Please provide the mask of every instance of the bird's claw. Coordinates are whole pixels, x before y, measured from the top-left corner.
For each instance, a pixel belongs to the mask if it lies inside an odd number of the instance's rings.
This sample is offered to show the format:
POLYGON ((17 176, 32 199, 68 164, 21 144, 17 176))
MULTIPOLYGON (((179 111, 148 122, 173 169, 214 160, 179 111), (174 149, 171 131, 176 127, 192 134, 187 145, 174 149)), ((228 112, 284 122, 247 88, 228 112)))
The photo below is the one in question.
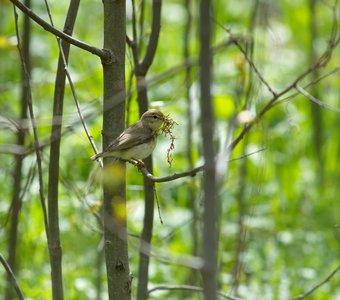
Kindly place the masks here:
POLYGON ((138 159, 137 159, 135 160, 134 161, 134 166, 135 166, 137 167, 139 171, 143 168, 145 167, 145 165, 143 161, 138 159))

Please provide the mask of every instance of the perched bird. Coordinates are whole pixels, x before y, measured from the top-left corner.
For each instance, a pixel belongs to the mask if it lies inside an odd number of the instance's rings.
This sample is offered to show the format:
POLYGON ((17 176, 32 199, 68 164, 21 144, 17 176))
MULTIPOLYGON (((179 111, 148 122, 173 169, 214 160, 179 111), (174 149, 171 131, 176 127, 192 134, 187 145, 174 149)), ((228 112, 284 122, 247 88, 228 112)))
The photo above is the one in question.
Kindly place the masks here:
POLYGON ((138 161, 147 157, 152 153, 156 145, 157 131, 162 125, 165 117, 161 111, 154 109, 150 109, 141 116, 140 120, 127 128, 102 152, 91 157, 91 160, 95 160, 101 157, 107 157, 109 156, 128 160, 132 159, 138 161))

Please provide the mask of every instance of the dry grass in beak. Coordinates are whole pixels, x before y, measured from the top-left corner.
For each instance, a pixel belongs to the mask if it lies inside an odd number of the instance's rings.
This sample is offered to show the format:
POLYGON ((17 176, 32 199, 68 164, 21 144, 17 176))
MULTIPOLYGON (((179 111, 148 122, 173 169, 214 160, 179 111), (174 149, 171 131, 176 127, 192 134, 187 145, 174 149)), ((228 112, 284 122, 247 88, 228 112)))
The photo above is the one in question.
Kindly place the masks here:
POLYGON ((167 161, 169 165, 169 167, 171 167, 173 159, 171 151, 175 148, 175 144, 174 143, 175 137, 172 132, 173 127, 176 125, 178 125, 174 120, 167 115, 168 116, 164 116, 164 119, 162 127, 160 128, 160 132, 166 136, 168 135, 170 138, 171 142, 169 147, 167 150, 167 161))

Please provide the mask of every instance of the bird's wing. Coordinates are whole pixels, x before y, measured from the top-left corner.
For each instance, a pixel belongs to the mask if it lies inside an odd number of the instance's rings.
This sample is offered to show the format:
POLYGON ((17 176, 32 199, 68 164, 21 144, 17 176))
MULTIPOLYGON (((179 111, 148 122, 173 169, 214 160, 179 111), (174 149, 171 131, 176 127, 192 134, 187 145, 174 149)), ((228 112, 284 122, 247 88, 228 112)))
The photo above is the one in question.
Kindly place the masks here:
POLYGON ((136 145, 144 143, 148 141, 153 138, 153 133, 151 129, 147 129, 137 122, 137 123, 134 124, 130 126, 108 146, 104 152, 108 152, 122 150, 130 148, 136 145))

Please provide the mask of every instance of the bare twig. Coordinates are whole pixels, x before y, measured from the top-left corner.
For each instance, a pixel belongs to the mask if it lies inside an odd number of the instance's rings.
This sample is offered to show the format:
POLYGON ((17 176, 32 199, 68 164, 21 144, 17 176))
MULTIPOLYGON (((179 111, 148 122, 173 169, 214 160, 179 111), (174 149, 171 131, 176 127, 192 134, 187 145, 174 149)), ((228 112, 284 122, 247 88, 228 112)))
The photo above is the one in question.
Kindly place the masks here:
MULTIPOLYGON (((23 202, 23 192, 22 185, 25 177, 24 172, 24 152, 19 152, 14 157, 13 183, 12 190, 11 202, 9 210, 5 220, 6 223, 10 221, 7 244, 7 250, 8 256, 7 258, 8 264, 15 273, 18 268, 17 260, 18 256, 17 250, 20 237, 19 229, 21 207, 23 202)), ((12 129, 16 134, 16 142, 17 140, 16 150, 24 149, 26 137, 28 132, 27 128, 20 128, 21 122, 22 124, 27 117, 27 96, 29 88, 25 79, 26 75, 24 68, 22 66, 21 71, 21 79, 20 112, 18 124, 11 122, 9 118, 0 118, 5 120, 10 129, 14 125, 14 130, 12 129)), ((25 62, 28 74, 31 75, 30 58, 30 40, 31 29, 29 17, 24 16, 23 20, 22 47, 22 57, 25 62)), ((4 293, 4 299, 12 299, 14 295, 12 287, 10 283, 13 281, 10 274, 7 272, 7 283, 4 293)), ((26 184, 31 177, 27 176, 26 184)), ((25 0, 28 5, 30 5, 29 0, 25 0)))
POLYGON ((314 103, 320 106, 338 114, 340 114, 340 109, 334 107, 324 102, 309 94, 308 92, 298 85, 296 85, 295 88, 298 92, 302 94, 308 99, 314 103))
MULTIPOLYGON (((85 120, 81 111, 78 98, 76 93, 72 79, 68 70, 67 66, 65 64, 65 70, 68 81, 70 85, 71 90, 75 103, 79 117, 87 137, 96 155, 98 152, 98 151, 95 143, 91 134, 90 133, 88 128, 85 122, 85 120)), ((103 168, 103 164, 102 161, 99 161, 99 164, 101 168, 103 168)), ((65 59, 64 56, 65 55, 61 52, 63 56, 63 59, 65 59)))
POLYGON ((136 41, 140 47, 139 50, 139 54, 140 56, 140 52, 145 36, 144 32, 145 32, 144 26, 146 13, 145 14, 146 1, 138 1, 140 2, 139 4, 138 11, 140 12, 139 17, 139 22, 138 26, 139 30, 139 37, 138 42, 136 39, 136 41))
POLYGON ((13 273, 11 268, 7 262, 1 254, 0 255, 0 261, 3 266, 5 269, 8 275, 11 279, 11 282, 18 296, 19 300, 24 300, 24 297, 22 292, 18 284, 14 274, 13 273))
POLYGON ((77 47, 96 55, 101 58, 104 63, 108 63, 114 60, 113 56, 111 52, 105 49, 100 49, 90 45, 86 43, 76 39, 69 35, 59 30, 58 30, 35 14, 33 11, 18 0, 10 0, 14 5, 27 15, 38 24, 46 30, 50 32, 56 36, 77 47))
POLYGON ((155 185, 153 185, 154 189, 154 197, 156 200, 157 207, 159 219, 161 224, 163 224, 163 220, 161 214, 160 206, 157 194, 155 187, 155 185))
MULTIPOLYGON (((67 50, 67 55, 65 55, 65 53, 61 42, 59 38, 57 36, 57 43, 59 48, 61 60, 62 60, 64 67, 64 71, 66 75, 67 79, 69 83, 73 98, 74 99, 78 114, 86 135, 96 155, 98 151, 94 142, 92 135, 91 135, 87 126, 80 108, 79 102, 73 81, 69 72, 68 67, 68 61, 67 57, 69 50, 67 50)), ((45 0, 45 6, 46 6, 51 25, 54 29, 54 25, 53 21, 47 1, 45 0)), ((74 25, 70 26, 65 26, 65 32, 70 33, 72 32, 68 32, 73 26, 74 25)), ((103 165, 102 160, 98 160, 99 164, 102 169, 103 165)), ((73 6, 79 5, 79 3, 73 6)))
POLYGON ((258 123, 263 117, 272 107, 276 105, 278 99, 296 87, 300 81, 313 72, 318 68, 324 67, 327 63, 331 57, 332 52, 339 42, 340 38, 330 41, 329 45, 325 51, 314 64, 313 64, 296 78, 293 82, 280 92, 273 96, 262 109, 253 120, 251 123, 246 124, 244 128, 238 136, 229 146, 230 150, 234 149, 244 137, 246 133, 247 133, 252 129, 254 125, 258 123))
MULTIPOLYGON (((178 173, 175 173, 171 175, 162 177, 156 177, 151 174, 144 166, 140 170, 143 174, 145 177, 154 182, 158 182, 159 183, 172 181, 180 178, 187 177, 192 177, 196 175, 198 173, 203 171, 204 167, 205 166, 201 165, 193 169, 186 171, 178 173)), ((261 149, 229 160, 228 162, 230 162, 242 159, 260 152, 264 151, 266 149, 261 149)), ((131 161, 126 161, 132 164, 135 164, 135 162, 131 161)))
MULTIPOLYGON (((173 75, 197 64, 198 60, 194 58, 190 58, 183 63, 173 68, 168 70, 147 82, 147 85, 150 86, 155 85, 160 83, 164 80, 168 78, 173 76, 173 75)), ((35 150, 34 145, 29 145, 25 147, 19 147, 16 145, 7 145, 9 146, 2 145, 0 149, 0 153, 21 154, 26 156, 31 154, 35 150)), ((231 39, 220 44, 213 48, 213 53, 217 54, 219 52, 232 44, 231 39)), ((72 132, 74 127, 78 125, 78 121, 73 121, 71 125, 66 128, 62 133, 62 137, 63 136, 72 132)), ((50 142, 55 140, 55 138, 51 139, 40 141, 39 145, 39 149, 41 150, 46 146, 50 145, 50 142)), ((83 119, 91 119, 97 115, 91 112, 83 116, 83 119)), ((124 101, 123 92, 121 95, 121 101, 124 101)), ((107 106, 106 109, 110 109, 113 104, 107 106)), ((92 140, 93 140, 92 135, 86 135, 92 140)), ((27 128, 22 126, 18 128, 27 128)), ((75 101, 80 102, 76 98, 75 101)), ((91 144, 93 149, 94 149, 92 142, 91 144)), ((66 73, 68 70, 66 68, 66 73)))
POLYGON ((137 46, 137 37, 136 18, 136 13, 135 2, 136 1, 132 0, 132 22, 133 40, 127 39, 128 43, 132 50, 133 58, 135 66, 135 73, 138 66, 139 62, 139 58, 137 46))
POLYGON ((140 74, 146 75, 147 72, 151 65, 154 58, 158 43, 159 36, 161 25, 160 26, 161 20, 161 12, 162 0, 153 0, 152 9, 152 25, 150 39, 148 43, 145 55, 143 59, 139 65, 139 70, 140 74))
MULTIPOLYGON (((274 102, 280 97, 295 87, 295 85, 312 72, 326 65, 331 57, 333 51, 337 46, 340 40, 340 37, 337 36, 337 13, 336 4, 328 7, 332 10, 333 16, 333 24, 330 35, 330 38, 328 42, 328 46, 324 53, 320 56, 318 60, 307 69, 304 73, 300 74, 293 83, 279 93, 275 92, 261 74, 258 70, 253 61, 249 57, 244 49, 243 49, 238 40, 234 40, 234 43, 239 49, 243 54, 245 58, 251 67, 258 76, 261 81, 273 95, 274 102)), ((226 27, 215 19, 211 17, 214 22, 223 29, 230 35, 231 39, 233 39, 233 36, 230 29, 226 27)))
POLYGON ((316 285, 306 292, 297 296, 294 297, 289 300, 298 300, 303 299, 310 295, 316 290, 329 281, 330 281, 333 276, 340 270, 340 264, 336 269, 331 272, 325 279, 316 285))
POLYGON ((230 29, 226 27, 215 19, 215 18, 212 17, 212 20, 219 26, 228 33, 231 38, 233 42, 239 49, 246 59, 250 66, 257 75, 261 82, 266 86, 269 91, 273 96, 274 98, 276 95, 276 93, 266 80, 265 80, 263 76, 258 69, 251 58, 250 58, 245 49, 244 50, 237 38, 235 38, 230 29))
MULTIPOLYGON (((183 63, 177 65, 159 74, 153 78, 152 78, 146 82, 147 86, 152 86, 160 83, 172 77, 176 74, 185 70, 188 68, 193 67, 198 65, 199 61, 197 57, 190 57, 186 59, 185 59, 183 63)), ((234 40, 239 38, 234 37, 234 39, 229 39, 220 43, 216 46, 212 48, 212 51, 213 55, 216 55, 222 51, 233 45, 234 40)))
MULTIPOLYGON (((180 290, 185 291, 198 292, 203 293, 203 288, 195 286, 187 285, 160 285, 148 290, 148 294, 150 294, 156 291, 162 290, 169 291, 180 290)), ((232 300, 241 300, 241 298, 236 297, 227 295, 219 291, 217 291, 216 294, 222 298, 232 300)))
POLYGON ((40 200, 42 208, 46 236, 48 240, 49 230, 47 212, 45 199, 43 178, 42 165, 41 154, 40 154, 38 133, 37 132, 34 113, 33 106, 31 89, 30 82, 30 78, 28 70, 22 53, 21 44, 18 25, 18 15, 16 11, 15 6, 13 6, 14 10, 15 26, 17 41, 17 46, 21 62, 24 72, 24 79, 27 86, 27 91, 28 105, 29 111, 32 127, 34 139, 34 146, 36 154, 38 171, 39 183, 39 188, 40 200))
MULTIPOLYGON (((328 72, 322 75, 308 83, 309 84, 304 85, 303 89, 306 89, 314 85, 324 79, 340 71, 340 67, 335 67, 335 68, 328 72)), ((298 93, 300 92, 296 92, 284 98, 277 101, 276 100, 275 106, 289 101, 293 98, 300 94, 298 93)))
MULTIPOLYGON (((67 65, 70 48, 70 44, 56 37, 59 53, 58 64, 55 82, 55 86, 53 110, 53 117, 51 131, 51 138, 55 140, 51 143, 48 176, 48 213, 50 229, 48 241, 51 271, 52 295, 53 299, 64 299, 62 268, 62 252, 59 223, 59 183, 60 173, 59 169, 61 136, 63 115, 65 80, 67 72, 64 71, 67 65)), ((72 34, 77 16, 80 0, 71 0, 68 10, 64 25, 64 32, 68 34, 72 34)), ((44 0, 52 28, 54 25, 47 0, 44 0)))
POLYGON ((169 176, 161 177, 156 177, 151 174, 151 172, 150 174, 146 168, 142 168, 140 169, 144 176, 150 180, 154 182, 158 182, 158 183, 171 181, 175 180, 179 178, 186 177, 190 177, 194 176, 199 172, 203 171, 203 166, 199 166, 191 170, 179 173, 175 173, 169 176))

